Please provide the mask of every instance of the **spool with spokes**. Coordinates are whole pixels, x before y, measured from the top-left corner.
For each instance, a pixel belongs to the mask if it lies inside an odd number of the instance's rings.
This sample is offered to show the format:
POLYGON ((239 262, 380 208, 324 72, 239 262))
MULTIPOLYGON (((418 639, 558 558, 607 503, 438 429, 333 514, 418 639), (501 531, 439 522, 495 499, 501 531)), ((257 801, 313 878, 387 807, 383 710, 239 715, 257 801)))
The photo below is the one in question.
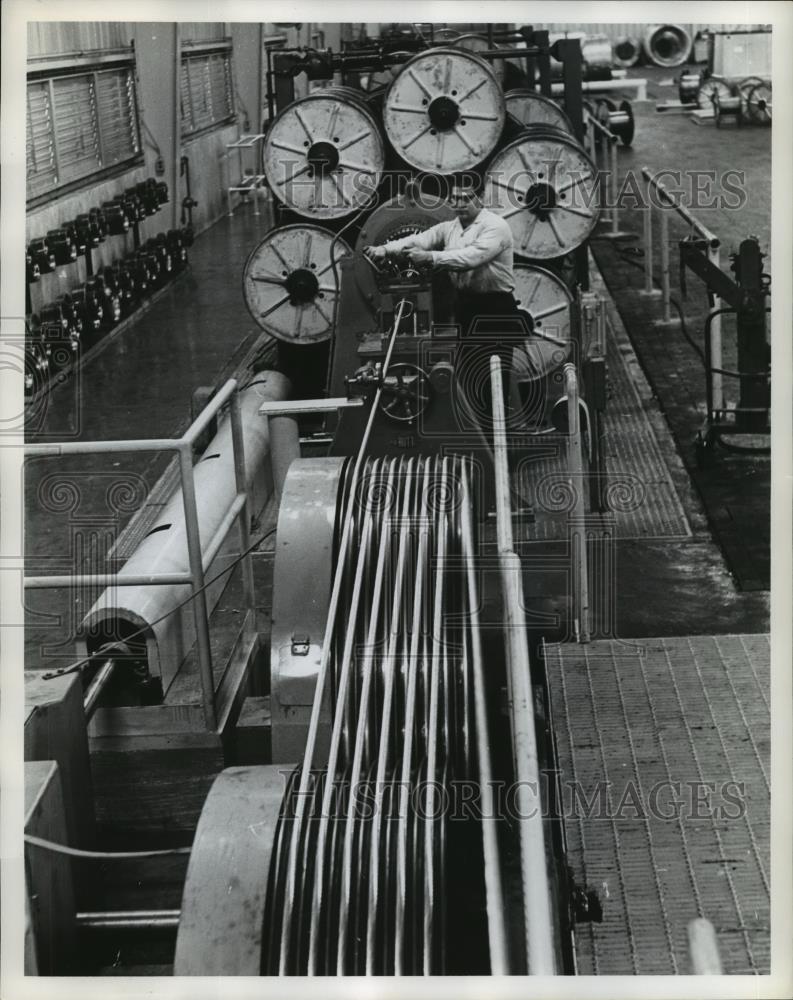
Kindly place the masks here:
POLYGON ((553 259, 568 253, 582 243, 593 230, 599 216, 599 197, 597 171, 591 160, 574 138, 549 126, 531 126, 519 137, 494 156, 485 174, 484 204, 507 220, 512 230, 515 254, 532 259, 553 259))
MULTIPOLYGON (((332 335, 338 283, 331 257, 331 247, 334 243, 334 234, 318 226, 298 224, 272 230, 250 254, 243 271, 243 294, 250 313, 259 326, 278 340, 293 344, 313 344, 328 340, 332 335)), ((333 250, 336 263, 350 252, 349 246, 341 239, 336 238, 333 250)))
POLYGON ((432 173, 449 174, 470 169, 482 163, 496 147, 504 125, 505 111, 501 89, 493 69, 483 60, 468 51, 442 48, 419 54, 407 63, 386 94, 383 115, 385 131, 396 152, 411 168, 432 173))

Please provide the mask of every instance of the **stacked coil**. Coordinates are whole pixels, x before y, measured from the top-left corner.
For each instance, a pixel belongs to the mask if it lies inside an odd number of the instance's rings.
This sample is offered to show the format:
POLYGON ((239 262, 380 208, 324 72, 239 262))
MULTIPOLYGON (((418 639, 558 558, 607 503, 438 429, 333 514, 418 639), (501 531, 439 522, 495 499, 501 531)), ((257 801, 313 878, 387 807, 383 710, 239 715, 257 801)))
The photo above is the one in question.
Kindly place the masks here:
MULTIPOLYGON (((444 973, 449 872, 447 865, 448 788, 451 778, 474 778, 489 773, 489 760, 482 761, 481 707, 484 703, 481 674, 476 675, 476 596, 461 566, 474 570, 470 463, 459 456, 441 458, 369 460, 356 481, 349 464, 340 489, 341 522, 349 521, 338 556, 342 595, 332 635, 326 677, 332 706, 332 732, 326 761, 317 761, 316 728, 310 730, 302 768, 294 772, 284 798, 277 829, 268 886, 262 971, 266 974, 429 974, 444 973)), ((320 679, 316 699, 324 698, 320 679)))

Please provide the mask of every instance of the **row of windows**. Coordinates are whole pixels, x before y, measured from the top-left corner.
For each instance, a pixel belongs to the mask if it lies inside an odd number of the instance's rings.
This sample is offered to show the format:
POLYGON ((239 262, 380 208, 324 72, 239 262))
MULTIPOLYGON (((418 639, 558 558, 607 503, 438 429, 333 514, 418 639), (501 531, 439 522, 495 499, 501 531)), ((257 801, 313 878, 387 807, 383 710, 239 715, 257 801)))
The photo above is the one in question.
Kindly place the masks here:
MULTIPOLYGON (((134 66, 130 64, 28 79, 26 134, 28 201, 54 196, 66 186, 81 186, 107 171, 125 165, 132 165, 142 158, 134 66)), ((183 56, 181 70, 181 117, 183 138, 228 122, 234 114, 231 48, 220 50, 183 56)))

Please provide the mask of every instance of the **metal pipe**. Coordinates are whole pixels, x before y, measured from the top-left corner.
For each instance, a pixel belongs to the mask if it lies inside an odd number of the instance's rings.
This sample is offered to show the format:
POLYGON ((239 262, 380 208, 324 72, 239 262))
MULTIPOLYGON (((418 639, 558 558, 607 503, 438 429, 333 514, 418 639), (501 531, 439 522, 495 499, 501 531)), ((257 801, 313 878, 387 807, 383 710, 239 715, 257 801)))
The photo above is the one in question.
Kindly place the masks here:
POLYGON ((501 360, 497 355, 492 355, 490 361, 495 477, 495 493, 497 517, 497 543, 499 552, 511 552, 514 548, 511 513, 510 490, 506 437, 506 424, 502 386, 501 360))
POLYGON ((364 397, 335 397, 326 399, 300 400, 265 402, 260 406, 258 412, 262 415, 270 417, 275 416, 292 416, 318 413, 331 412, 341 409, 362 407, 365 402, 364 397))
POLYGON ((556 967, 552 930, 552 911, 545 850, 533 691, 531 683, 521 564, 520 559, 512 550, 512 530, 506 448, 506 421, 501 385, 501 364, 498 356, 491 356, 490 361, 493 427, 496 468, 496 506, 500 571, 504 600, 504 624, 509 684, 513 747, 517 781, 517 803, 519 811, 521 863, 526 941, 527 970, 530 975, 555 975, 556 967))
MULTIPOLYGON (((353 888, 353 870, 358 868, 362 843, 354 852, 353 837, 356 811, 359 805, 356 798, 366 760, 367 734, 369 723, 368 711, 375 670, 379 668, 374 661, 375 650, 378 646, 378 627, 386 566, 386 557, 389 553, 389 545, 384 541, 380 546, 377 561, 370 604, 363 658, 359 670, 363 679, 359 695, 359 712, 356 729, 351 771, 349 780, 352 793, 349 798, 347 820, 344 831, 341 886, 339 910, 338 937, 336 948, 336 974, 345 974, 344 964, 348 941, 349 925, 349 912, 353 888)), ((383 526, 383 539, 389 539, 391 528, 391 519, 386 517, 383 526)), ((387 489, 389 493, 392 486, 393 464, 392 460, 387 489)), ((337 702, 336 713, 343 715, 343 704, 337 702)), ((354 633, 351 616, 350 633, 354 633)), ((342 669, 347 669, 346 659, 342 669)))
POLYGON ((75 921, 78 930, 148 930, 163 929, 174 930, 178 928, 181 912, 177 909, 161 910, 105 911, 98 911, 76 912, 75 921))
MULTIPOLYGON (((428 798, 424 819, 424 854, 423 877, 424 899, 421 909, 423 913, 423 933, 422 970, 425 977, 437 971, 434 965, 434 930, 435 868, 434 806, 437 789, 439 713, 439 692, 443 638, 444 598, 444 574, 447 556, 446 551, 448 516, 446 512, 437 512, 434 564, 434 593, 433 598, 429 687, 429 713, 426 728, 427 754, 427 770, 426 775, 428 798)), ((447 455, 443 459, 440 496, 446 495, 446 481, 448 462, 447 455)))
POLYGON ((649 187, 654 187, 668 203, 702 238, 706 240, 715 248, 720 245, 720 240, 683 206, 676 202, 674 198, 661 182, 657 181, 648 168, 644 167, 641 174, 647 182, 649 187))
POLYGON ((110 658, 105 661, 100 667, 86 690, 83 700, 84 715, 87 723, 90 720, 97 706, 98 700, 104 688, 112 676, 117 664, 114 659, 110 658))
POLYGON ((201 681, 204 717, 207 730, 214 733, 217 725, 214 697, 214 682, 208 624, 208 612, 204 582, 204 577, 192 461, 192 449, 190 443, 184 443, 179 450, 180 471, 189 562, 193 583, 192 601, 201 681))
MULTIPOLYGON (((227 535, 238 516, 240 516, 246 505, 247 497, 245 492, 237 495, 224 516, 202 554, 202 563, 205 572, 209 569, 227 535)), ((249 533, 246 533, 246 544, 241 547, 241 553, 246 552, 250 544, 249 533)))
POLYGON ((230 398, 237 386, 236 380, 230 378, 206 406, 181 438, 175 439, 136 439, 82 442, 72 442, 68 441, 49 444, 31 444, 25 446, 25 455, 33 457, 55 457, 72 454, 90 454, 135 452, 142 451, 178 451, 186 443, 192 444, 205 428, 220 408, 230 398))
POLYGON ((183 434, 180 442, 193 444, 206 428, 210 422, 224 404, 233 396, 238 384, 236 379, 229 379, 208 402, 201 412, 183 434))
POLYGON ((589 621, 588 565, 585 522, 584 478, 578 383, 575 366, 567 362, 563 368, 565 390, 567 397, 568 431, 568 481, 575 501, 571 517, 572 541, 572 557, 574 561, 574 617, 576 637, 579 642, 586 643, 590 640, 589 621))
POLYGON ((181 115, 182 101, 181 97, 182 77, 183 70, 181 56, 181 25, 177 22, 172 25, 173 31, 173 62, 172 66, 173 76, 173 106, 171 148, 172 160, 171 217, 173 229, 177 229, 180 223, 179 210, 181 205, 180 190, 182 147, 182 130, 181 115))
POLYGON ((177 439, 130 439, 126 440, 86 442, 61 442, 50 444, 30 444, 25 446, 25 455, 32 457, 57 457, 76 454, 82 455, 89 454, 136 452, 141 451, 177 451, 182 443, 177 439))
POLYGON ((466 569, 467 612, 470 623, 478 770, 482 803, 482 831, 490 961, 491 974, 502 975, 510 972, 507 945, 507 934, 504 917, 505 909, 501 879, 501 869, 498 840, 498 827, 493 790, 484 672, 479 617, 479 596, 477 592, 477 574, 475 563, 470 495, 466 467, 462 464, 462 489, 461 520, 463 553, 466 569))
POLYGON ((617 163, 617 136, 610 134, 609 142, 610 146, 611 174, 611 237, 620 236, 618 223, 619 219, 618 209, 619 185, 617 163))
MULTIPOLYGON (((295 416, 280 415, 268 417, 271 469, 273 481, 273 490, 277 501, 280 502, 286 476, 291 462, 301 456, 301 439, 299 433, 298 421, 295 416)), ((332 443, 332 437, 328 437, 328 443, 332 443)))
MULTIPOLYGON (((239 395, 235 392, 231 398, 230 417, 237 496, 229 511, 230 516, 235 506, 239 501, 239 508, 227 525, 229 530, 235 517, 239 517, 238 525, 243 589, 247 609, 253 613, 255 606, 255 595, 250 536, 250 526, 251 516, 247 485, 247 474, 245 458, 244 441, 239 395)), ((218 531, 219 536, 218 547, 226 534, 219 535, 225 524, 225 519, 218 531)))
MULTIPOLYGON (((345 704, 348 697, 356 636, 354 625, 363 596, 364 572, 368 563, 367 553, 374 527, 372 504, 367 500, 364 522, 346 615, 349 626, 346 631, 338 666, 336 699, 327 765, 328 776, 335 776, 341 753, 341 744, 345 734, 346 718, 345 704)), ((310 977, 317 974, 319 944, 318 940, 324 900, 323 894, 324 890, 325 850, 330 819, 333 809, 334 781, 327 780, 324 789, 316 845, 315 871, 309 931, 309 943, 307 972, 310 977)), ((282 946, 281 960, 283 964, 288 953, 287 948, 282 946)), ((356 504, 356 494, 351 492, 351 504, 356 504)), ((338 565, 343 568, 344 560, 340 555, 338 565)), ((381 553, 385 552, 388 546, 382 546, 381 553)), ((283 968, 278 973, 285 974, 287 969, 283 968)), ((315 695, 315 705, 320 699, 315 695)), ((332 640, 327 644, 332 646, 332 640)))
POLYGON ((117 574, 83 574, 57 575, 42 577, 25 577, 23 582, 25 589, 43 589, 63 587, 118 586, 134 586, 191 584, 192 580, 191 575, 187 573, 179 574, 163 574, 128 576, 121 576, 117 574))
MULTIPOLYGON (((377 941, 375 931, 380 891, 378 861, 378 852, 384 808, 387 769, 391 750, 390 737, 394 698, 397 647, 401 636, 403 621, 403 599, 408 558, 408 543, 412 536, 412 528, 408 530, 411 494, 410 483, 406 483, 399 520, 399 545, 392 597, 392 603, 387 652, 384 663, 384 691, 375 787, 375 804, 372 820, 369 851, 368 901, 366 931, 366 975, 372 975, 374 971, 377 941)), ((413 477, 414 459, 409 459, 410 477, 413 477)))
POLYGON ((641 294, 647 297, 656 297, 662 293, 654 287, 653 272, 654 267, 653 256, 652 225, 652 200, 650 196, 651 183, 649 179, 645 178, 645 203, 643 215, 643 238, 645 286, 641 294))
MULTIPOLYGON (((710 312, 709 333, 710 345, 711 369, 710 373, 711 383, 712 409, 719 410, 724 408, 723 379, 721 372, 716 370, 723 368, 722 342, 721 299, 714 294, 713 306, 710 312)), ((708 260, 720 271, 720 249, 718 245, 709 244, 707 251, 708 260)))
POLYGON ((671 300, 670 275, 669 244, 669 224, 667 211, 660 209, 660 240, 661 262, 661 276, 663 317, 660 323, 667 325, 671 323, 670 298, 671 300))

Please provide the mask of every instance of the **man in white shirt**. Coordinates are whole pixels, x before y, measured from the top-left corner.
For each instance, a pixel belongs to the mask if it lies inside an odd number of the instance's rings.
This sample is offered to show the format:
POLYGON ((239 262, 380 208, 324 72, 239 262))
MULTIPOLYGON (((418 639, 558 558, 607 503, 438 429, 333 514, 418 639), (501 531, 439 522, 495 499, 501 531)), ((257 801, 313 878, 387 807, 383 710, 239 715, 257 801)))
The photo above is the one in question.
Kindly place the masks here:
POLYGON ((509 225, 503 218, 485 209, 477 195, 471 189, 455 186, 449 202, 457 218, 442 222, 420 233, 376 247, 367 247, 363 250, 373 261, 379 262, 390 256, 405 254, 415 266, 430 265, 435 269, 449 271, 456 290, 455 314, 463 343, 458 358, 458 382, 482 427, 489 427, 491 410, 489 356, 495 353, 502 358, 502 382, 506 407, 513 347, 522 343, 530 332, 512 294, 515 286, 513 271, 513 240, 509 225))

